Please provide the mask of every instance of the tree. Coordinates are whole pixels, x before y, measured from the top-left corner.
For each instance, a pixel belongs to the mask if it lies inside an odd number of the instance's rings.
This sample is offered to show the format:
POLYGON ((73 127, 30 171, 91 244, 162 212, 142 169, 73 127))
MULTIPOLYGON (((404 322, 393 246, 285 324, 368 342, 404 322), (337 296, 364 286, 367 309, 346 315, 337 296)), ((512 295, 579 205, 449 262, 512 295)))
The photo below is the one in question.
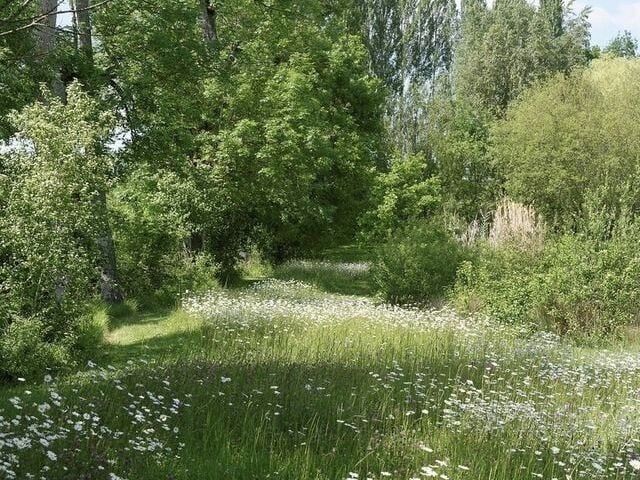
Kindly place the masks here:
POLYGON ((584 215, 587 197, 597 194, 602 202, 599 207, 620 211, 622 201, 629 196, 625 191, 632 182, 631 208, 635 211, 638 206, 638 190, 633 173, 640 169, 640 144, 634 132, 635 120, 640 112, 637 99, 640 92, 640 62, 636 60, 596 60, 589 69, 578 70, 569 76, 558 75, 547 82, 533 88, 522 99, 510 108, 505 119, 497 124, 493 132, 494 143, 492 155, 506 181, 505 188, 508 195, 519 201, 534 205, 544 216, 547 221, 560 229, 573 227, 578 219, 584 215))
POLYGON ((116 246, 133 245, 146 255, 146 260, 123 250, 123 276, 133 276, 133 266, 149 261, 149 289, 160 288, 178 258, 186 250, 186 263, 205 254, 226 273, 234 267, 240 252, 252 242, 276 259, 282 259, 304 248, 353 236, 357 217, 364 207, 378 159, 376 154, 383 131, 381 122, 383 93, 380 83, 368 74, 368 57, 359 38, 348 34, 341 8, 319 2, 282 1, 266 4, 249 1, 188 4, 165 1, 154 7, 147 2, 112 3, 94 17, 101 40, 99 55, 109 77, 109 97, 131 137, 122 150, 122 179, 112 197, 120 217, 116 225, 116 246), (145 210, 154 212, 158 228, 147 225, 149 245, 167 245, 154 256, 132 236, 145 210), (120 200, 137 198, 138 217, 120 200), (171 223, 170 241, 158 226, 171 223), (210 42, 214 30, 215 46, 210 42))
POLYGON ((539 10, 540 14, 546 21, 549 27, 550 32, 553 38, 558 38, 563 35, 565 27, 565 16, 563 0, 540 0, 540 6, 539 10))
POLYGON ((462 18, 461 39, 456 50, 455 69, 455 95, 463 97, 482 108, 500 116, 512 101, 518 97, 528 86, 557 72, 569 73, 575 66, 586 65, 589 36, 586 10, 577 15, 557 0, 547 0, 537 9, 524 0, 512 0, 496 3, 493 8, 487 9, 482 2, 467 2, 462 18))
POLYGON ((638 56, 638 41, 629 31, 625 31, 620 33, 605 47, 604 52, 616 57, 631 58, 638 56))
POLYGON ((91 61, 93 56, 92 31, 90 5, 89 0, 72 0, 71 4, 73 12, 74 26, 77 49, 91 61))
POLYGON ((372 59, 372 70, 385 84, 391 92, 388 108, 388 118, 389 126, 396 144, 402 151, 409 152, 417 151, 424 138, 420 134, 422 127, 429 120, 423 104, 433 95, 442 78, 449 74, 453 58, 453 50, 456 32, 457 14, 455 2, 451 0, 370 0, 361 3, 365 43, 372 59))
MULTIPOLYGON (((44 367, 53 365, 70 355, 79 338, 84 318, 89 313, 88 304, 95 296, 99 279, 100 254, 95 241, 103 230, 107 219, 100 199, 106 194, 112 159, 103 150, 112 128, 112 116, 101 113, 96 103, 76 83, 68 89, 68 104, 45 90, 42 101, 27 107, 13 118, 18 133, 11 152, 3 160, 6 177, 0 184, 4 194, 0 207, 0 303, 3 307, 0 311, 0 344, 5 338, 36 343, 29 355, 40 356, 49 351, 44 367), (17 338, 22 332, 32 337, 17 338)), ((11 362, 22 361, 12 357, 11 362)))

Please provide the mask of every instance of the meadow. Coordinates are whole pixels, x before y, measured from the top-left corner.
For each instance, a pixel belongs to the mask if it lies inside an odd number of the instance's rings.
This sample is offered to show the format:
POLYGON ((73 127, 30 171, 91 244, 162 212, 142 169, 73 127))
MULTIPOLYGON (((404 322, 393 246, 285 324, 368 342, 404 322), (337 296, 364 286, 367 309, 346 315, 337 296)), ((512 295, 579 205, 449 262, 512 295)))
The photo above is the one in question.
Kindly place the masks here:
POLYGON ((503 326, 484 316, 461 316, 447 307, 435 310, 383 305, 367 294, 368 264, 360 261, 312 260, 292 262, 270 272, 272 278, 248 279, 243 287, 185 296, 179 310, 114 316, 102 354, 76 373, 0 389, 0 479, 293 479, 472 479, 476 480, 555 479, 634 479, 640 477, 640 356, 633 342, 611 344, 608 349, 580 348, 561 338, 523 326, 503 326))

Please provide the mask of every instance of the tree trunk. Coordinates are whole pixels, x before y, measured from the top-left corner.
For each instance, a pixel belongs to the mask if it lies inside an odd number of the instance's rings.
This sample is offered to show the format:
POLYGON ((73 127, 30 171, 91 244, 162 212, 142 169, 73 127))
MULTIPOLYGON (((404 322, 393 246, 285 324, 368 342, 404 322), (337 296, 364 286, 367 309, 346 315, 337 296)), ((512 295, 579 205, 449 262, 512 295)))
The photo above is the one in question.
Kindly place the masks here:
MULTIPOLYGON (((118 281, 117 266, 117 260, 113 238, 113 234, 108 219, 106 192, 101 192, 96 206, 97 216, 101 221, 101 230, 95 241, 99 251, 100 288, 102 300, 109 304, 114 304, 122 302, 124 297, 118 281)), ((76 46, 77 50, 91 63, 93 62, 92 29, 90 6, 90 0, 71 0, 73 12, 76 46)))
POLYGON ((38 14, 45 17, 39 22, 39 24, 36 30, 38 53, 41 55, 47 55, 52 52, 55 47, 55 40, 58 0, 41 0, 38 14))
POLYGON ((97 245, 100 253, 100 287, 102 299, 109 304, 116 304, 122 302, 124 298, 122 291, 118 283, 117 264, 115 248, 112 231, 108 219, 108 215, 106 197, 106 192, 101 192, 99 199, 99 203, 97 207, 100 219, 102 217, 101 228, 101 232, 96 240, 97 245))
MULTIPOLYGON (((46 62, 56 46, 56 32, 57 20, 58 0, 40 0, 39 15, 44 17, 35 30, 36 34, 36 39, 38 60, 42 62, 46 62)), ((56 70, 50 83, 50 86, 54 94, 60 98, 66 101, 66 93, 64 83, 62 82, 59 70, 56 70)))
POLYGON ((201 18, 203 30, 203 35, 205 42, 212 48, 216 48, 218 40, 217 29, 217 15, 216 8, 212 1, 213 0, 201 0, 201 18))
POLYGON ((88 59, 92 59, 93 55, 92 40, 92 31, 90 11, 89 12, 90 0, 72 0, 72 8, 74 11, 74 23, 76 31, 76 38, 78 50, 85 55, 88 59))

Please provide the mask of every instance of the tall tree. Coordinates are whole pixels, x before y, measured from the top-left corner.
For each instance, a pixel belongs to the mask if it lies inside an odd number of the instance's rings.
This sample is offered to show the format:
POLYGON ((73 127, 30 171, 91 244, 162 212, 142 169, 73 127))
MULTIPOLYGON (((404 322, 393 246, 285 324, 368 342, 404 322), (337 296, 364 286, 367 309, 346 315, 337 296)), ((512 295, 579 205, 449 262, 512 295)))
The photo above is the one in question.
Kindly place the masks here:
POLYGON ((425 103, 433 95, 440 79, 449 73, 452 62, 457 20, 455 0, 366 0, 359 4, 362 15, 364 38, 372 60, 372 71, 385 82, 391 94, 388 109, 388 121, 397 147, 406 152, 415 151, 423 141, 420 133, 428 119, 425 103))
MULTIPOLYGON (((97 227, 95 241, 99 255, 99 280, 101 296, 104 301, 111 304, 121 302, 124 298, 119 284, 116 254, 112 231, 109 220, 107 201, 107 192, 104 188, 94 197, 97 227)), ((93 71, 93 38, 90 0, 71 0, 73 19, 75 45, 82 61, 88 65, 89 71, 93 71)), ((88 82, 90 78, 78 78, 83 82, 88 82)))
POLYGON ((549 25, 551 30, 551 34, 556 38, 561 36, 564 32, 564 4, 563 0, 540 0, 540 8, 539 10, 549 25))
POLYGON ((624 31, 623 33, 619 33, 615 38, 611 40, 604 50, 604 52, 616 57, 631 58, 638 56, 638 40, 628 31, 624 31))
POLYGON ((87 58, 91 59, 93 55, 92 32, 90 6, 90 0, 72 0, 72 5, 77 47, 87 58))
POLYGON ((534 82, 560 71, 568 73, 574 66, 587 64, 589 40, 587 10, 575 14, 559 0, 548 0, 536 7, 523 0, 507 0, 493 4, 493 8, 485 9, 480 2, 467 2, 463 16, 459 42, 456 53, 455 81, 456 93, 497 115, 502 115, 509 103, 534 82))
MULTIPOLYGON (((53 53, 56 47, 56 34, 59 0, 40 0, 38 15, 35 30, 38 60, 43 63, 51 62, 53 53)), ((53 65, 50 86, 55 95, 63 99, 65 98, 65 86, 61 78, 59 66, 53 65)))

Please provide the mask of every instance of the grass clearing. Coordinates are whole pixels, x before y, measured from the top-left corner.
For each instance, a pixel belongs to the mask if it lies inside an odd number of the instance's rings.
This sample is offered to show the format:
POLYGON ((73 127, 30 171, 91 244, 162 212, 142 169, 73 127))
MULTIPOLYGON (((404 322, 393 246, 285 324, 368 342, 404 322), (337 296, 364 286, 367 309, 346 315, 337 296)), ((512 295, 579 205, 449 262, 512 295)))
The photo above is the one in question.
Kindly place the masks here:
MULTIPOLYGON (((498 325, 485 318, 461 318, 450 310, 423 311, 379 305, 367 297, 339 294, 319 288, 320 281, 265 280, 240 289, 215 291, 186 301, 181 311, 135 316, 113 323, 103 357, 82 371, 67 378, 0 391, 0 474, 7 478, 88 479, 296 479, 307 480, 414 478, 505 480, 537 478, 554 479, 636 479, 640 447, 640 359, 636 349, 590 350, 575 348, 554 336, 498 325)), ((308 278, 341 277, 345 285, 351 280, 351 267, 324 263, 296 263, 295 268, 308 278)))

